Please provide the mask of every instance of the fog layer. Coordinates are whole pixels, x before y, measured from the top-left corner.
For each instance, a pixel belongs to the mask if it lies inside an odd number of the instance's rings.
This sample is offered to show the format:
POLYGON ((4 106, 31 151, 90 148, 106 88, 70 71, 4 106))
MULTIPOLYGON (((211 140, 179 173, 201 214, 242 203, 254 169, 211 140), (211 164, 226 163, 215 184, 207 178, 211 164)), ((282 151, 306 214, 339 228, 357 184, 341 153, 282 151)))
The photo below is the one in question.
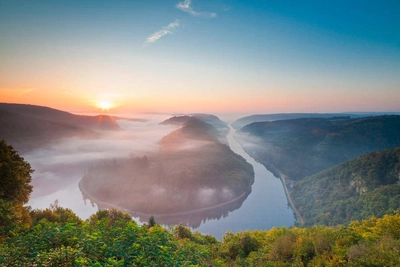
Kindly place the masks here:
MULTIPOLYGON (((159 120, 155 120, 150 116, 146 122, 138 122, 123 120, 116 121, 123 130, 117 131, 107 131, 101 132, 100 138, 94 139, 68 138, 62 139, 55 144, 50 145, 40 149, 35 150, 23 155, 35 171, 32 176, 32 184, 34 188, 29 204, 34 208, 43 208, 48 207, 50 203, 54 202, 53 196, 62 199, 58 199, 61 206, 73 208, 79 215, 84 217, 91 214, 79 214, 79 208, 75 208, 75 204, 79 206, 82 201, 82 196, 77 186, 78 182, 83 176, 90 166, 105 160, 124 158, 131 156, 139 156, 157 152, 159 148, 159 142, 161 138, 177 128, 176 126, 168 125, 159 125, 159 120)), ((90 208, 90 212, 94 211, 90 208)))

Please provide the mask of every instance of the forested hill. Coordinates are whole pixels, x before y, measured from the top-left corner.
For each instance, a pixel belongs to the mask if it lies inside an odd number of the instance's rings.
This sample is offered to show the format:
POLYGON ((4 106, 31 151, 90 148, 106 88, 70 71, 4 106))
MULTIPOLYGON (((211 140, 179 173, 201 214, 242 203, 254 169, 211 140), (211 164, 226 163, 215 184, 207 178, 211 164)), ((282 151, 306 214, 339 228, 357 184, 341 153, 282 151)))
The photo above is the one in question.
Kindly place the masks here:
POLYGON ((0 103, 0 109, 7 112, 16 113, 27 117, 32 118, 56 122, 71 125, 69 126, 81 127, 92 130, 119 130, 120 128, 116 122, 116 117, 106 115, 92 116, 77 115, 67 112, 42 106, 20 104, 16 104, 0 103))
POLYGON ((400 147, 392 149, 378 152, 374 152, 364 155, 359 158, 351 160, 319 173, 307 178, 305 178, 296 183, 291 190, 291 194, 293 202, 304 219, 307 225, 320 224, 331 225, 344 224, 354 220, 366 219, 372 216, 381 217, 385 214, 390 214, 394 211, 400 209, 400 147))
POLYGON ((172 117, 160 123, 161 124, 168 124, 181 125, 193 117, 201 120, 209 124, 210 124, 217 129, 221 130, 226 129, 229 131, 229 128, 228 128, 226 123, 220 120, 217 116, 209 114, 195 113, 195 114, 176 116, 172 117))
POLYGON ((161 124, 170 124, 180 126, 187 122, 193 118, 199 119, 208 125, 213 126, 208 128, 209 133, 218 139, 218 141, 224 144, 228 144, 226 139, 226 135, 229 133, 229 129, 226 123, 222 121, 217 117, 213 115, 205 114, 193 114, 191 115, 175 116, 168 119, 160 123, 161 124))
POLYGON ((220 131, 224 133, 228 133, 229 131, 229 129, 226 123, 221 120, 216 116, 215 115, 198 113, 191 114, 191 116, 192 116, 202 120, 203 121, 210 124, 214 127, 220 131))
POLYGON ((236 136, 248 153, 271 170, 275 168, 279 170, 290 178, 296 180, 306 177, 350 159, 358 157, 369 152, 400 146, 400 116, 396 115, 369 117, 353 119, 346 117, 324 118, 312 118, 253 123, 242 128, 236 136))
POLYGON ((100 135, 93 131, 77 126, 59 123, 53 121, 35 118, 11 112, 0 110, 0 140, 2 139, 7 140, 7 142, 15 147, 19 152, 26 152, 39 147, 50 144, 53 141, 63 138, 77 136, 83 138, 96 138, 100 135))
POLYGON ((263 122, 270 121, 285 120, 305 118, 321 118, 344 117, 350 117, 352 118, 365 117, 368 115, 364 114, 342 113, 279 113, 275 114, 260 114, 247 116, 242 118, 238 119, 232 123, 232 128, 239 129, 249 124, 256 122, 263 122))

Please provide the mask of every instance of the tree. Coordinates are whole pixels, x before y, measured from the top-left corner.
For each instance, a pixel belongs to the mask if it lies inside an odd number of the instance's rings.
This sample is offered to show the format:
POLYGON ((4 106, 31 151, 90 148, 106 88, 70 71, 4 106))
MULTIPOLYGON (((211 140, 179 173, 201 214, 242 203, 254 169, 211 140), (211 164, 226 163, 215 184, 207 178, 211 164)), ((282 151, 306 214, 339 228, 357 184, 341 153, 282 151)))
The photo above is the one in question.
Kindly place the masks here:
POLYGON ((33 226, 37 225, 42 219, 46 219, 49 222, 57 222, 63 225, 70 223, 81 224, 82 220, 70 209, 61 207, 58 204, 58 200, 55 200, 55 202, 51 204, 50 203, 50 208, 47 208, 43 210, 41 209, 36 209, 31 211, 30 214, 32 225, 33 226))
POLYGON ((0 241, 7 236, 13 235, 17 231, 29 227, 30 221, 28 209, 29 208, 22 206, 28 202, 32 187, 30 184, 33 171, 29 163, 25 161, 23 157, 19 156, 12 146, 6 144, 5 140, 1 140, 0 143, 0 241))
POLYGON ((154 216, 150 216, 149 220, 148 221, 148 226, 151 227, 155 226, 156 224, 156 222, 154 216))

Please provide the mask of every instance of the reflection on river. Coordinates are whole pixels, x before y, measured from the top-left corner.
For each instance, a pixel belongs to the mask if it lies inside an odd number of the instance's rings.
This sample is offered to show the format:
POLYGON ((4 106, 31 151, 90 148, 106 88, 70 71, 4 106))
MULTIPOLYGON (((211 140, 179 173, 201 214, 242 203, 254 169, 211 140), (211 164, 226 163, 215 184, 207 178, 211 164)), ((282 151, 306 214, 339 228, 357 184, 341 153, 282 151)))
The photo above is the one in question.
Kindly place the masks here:
MULTIPOLYGON (((235 201, 228 204, 219 206, 215 208, 181 214, 157 216, 154 216, 156 221, 166 225, 183 223, 205 234, 211 234, 220 239, 226 231, 238 232, 239 231, 260 229, 267 230, 273 227, 285 226, 289 227, 293 225, 295 220, 292 210, 288 207, 286 197, 280 180, 276 178, 262 165, 256 162, 248 154, 244 152, 240 145, 234 138, 235 131, 231 128, 231 130, 227 137, 230 148, 237 154, 241 155, 253 166, 255 174, 255 179, 251 190, 235 201)), ((111 207, 104 203, 91 202, 78 190, 78 182, 85 170, 81 165, 75 165, 71 164, 70 167, 74 168, 75 172, 67 177, 58 177, 58 180, 69 181, 68 185, 61 188, 57 191, 47 195, 43 195, 33 196, 28 204, 34 208, 45 208, 57 199, 60 205, 67 208, 71 208, 81 218, 86 219, 98 209, 111 207)), ((136 221, 142 223, 148 221, 149 215, 141 214, 130 212, 136 221)), ((40 170, 41 166, 35 163, 35 158, 27 156, 26 160, 31 161, 33 167, 44 175, 49 172, 40 170)))
MULTIPOLYGON (((176 225, 180 223, 189 226, 194 229, 199 227, 203 223, 209 220, 218 220, 223 219, 227 217, 229 213, 240 208, 242 204, 251 192, 249 191, 243 195, 239 198, 226 204, 218 205, 218 207, 208 208, 193 211, 189 212, 183 212, 176 214, 153 215, 157 222, 166 225, 176 225)), ((132 211, 124 210, 129 213, 130 213, 135 220, 142 223, 146 223, 152 215, 140 213, 132 211)), ((116 207, 106 203, 96 203, 99 209, 115 208, 116 207)))

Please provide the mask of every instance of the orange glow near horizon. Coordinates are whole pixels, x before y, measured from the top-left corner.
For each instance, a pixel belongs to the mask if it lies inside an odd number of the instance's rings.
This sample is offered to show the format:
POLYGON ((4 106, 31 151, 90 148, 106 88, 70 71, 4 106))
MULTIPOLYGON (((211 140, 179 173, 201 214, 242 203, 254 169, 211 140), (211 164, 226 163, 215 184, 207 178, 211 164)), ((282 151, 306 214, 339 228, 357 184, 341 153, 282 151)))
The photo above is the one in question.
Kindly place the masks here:
POLYGON ((214 92, 210 95, 194 91, 178 92, 174 94, 161 93, 131 93, 122 91, 118 93, 99 93, 87 91, 38 90, 34 88, 8 89, 0 88, 0 102, 26 104, 45 106, 78 114, 89 113, 109 112, 117 114, 157 112, 174 114, 179 113, 209 113, 213 114, 230 113, 244 113, 248 114, 265 113, 317 112, 384 111, 397 111, 399 92, 393 91, 383 95, 378 92, 367 95, 355 94, 339 94, 333 90, 327 90, 318 94, 300 94, 295 92, 291 93, 276 89, 266 88, 264 92, 249 92, 245 94, 214 92), (93 95, 97 95, 97 100, 93 100, 93 95), (390 101, 387 100, 389 94, 390 101))
POLYGON ((114 107, 114 104, 108 100, 99 100, 101 101, 97 101, 96 106, 103 111, 110 111, 110 109, 114 107))

